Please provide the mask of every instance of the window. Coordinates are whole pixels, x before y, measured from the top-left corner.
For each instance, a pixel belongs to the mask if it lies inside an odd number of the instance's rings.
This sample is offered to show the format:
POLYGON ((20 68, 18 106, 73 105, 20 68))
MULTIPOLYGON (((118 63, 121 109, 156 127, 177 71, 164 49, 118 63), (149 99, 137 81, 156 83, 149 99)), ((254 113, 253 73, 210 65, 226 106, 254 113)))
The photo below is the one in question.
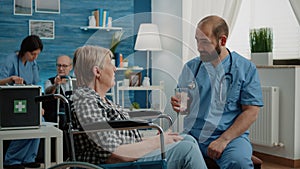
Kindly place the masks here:
POLYGON ((235 27, 231 30, 231 34, 228 43, 229 48, 238 52, 249 59, 250 59, 249 29, 253 28, 266 27, 272 27, 274 39, 273 43, 273 55, 274 59, 300 59, 300 27, 298 23, 290 5, 289 0, 243 0, 239 15, 237 19, 235 27))

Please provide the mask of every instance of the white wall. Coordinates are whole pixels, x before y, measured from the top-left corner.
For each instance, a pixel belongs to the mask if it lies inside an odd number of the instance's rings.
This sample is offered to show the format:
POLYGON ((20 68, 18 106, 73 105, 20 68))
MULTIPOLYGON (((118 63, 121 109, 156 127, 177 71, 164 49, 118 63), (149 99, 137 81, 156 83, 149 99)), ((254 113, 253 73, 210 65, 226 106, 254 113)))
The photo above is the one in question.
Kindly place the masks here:
POLYGON ((300 93, 299 86, 300 88, 300 67, 295 68, 291 66, 292 67, 262 68, 258 69, 262 85, 267 86, 278 86, 279 88, 279 136, 279 142, 283 143, 285 147, 273 147, 253 146, 254 150, 264 153, 290 159, 300 159, 300 145, 299 147, 300 139, 299 131, 300 129, 300 117, 299 113, 300 93))
POLYGON ((295 73, 295 78, 296 76, 295 82, 295 86, 297 86, 295 90, 295 117, 294 121, 295 125, 295 130, 294 134, 295 138, 294 145, 294 155, 295 159, 300 159, 300 103, 300 87, 299 89, 300 83, 300 68, 298 68, 295 73))
POLYGON ((165 83, 165 91, 166 105, 165 112, 171 115, 175 120, 176 116, 175 113, 172 109, 170 103, 170 98, 174 93, 174 89, 176 86, 178 77, 181 70, 183 64, 181 55, 182 51, 182 39, 181 16, 181 0, 169 0, 157 1, 153 0, 152 3, 152 11, 153 13, 152 18, 152 22, 158 24, 159 30, 161 34, 161 39, 162 43, 163 51, 157 52, 153 52, 152 59, 152 65, 153 69, 152 78, 154 84, 158 84, 162 79, 165 83))

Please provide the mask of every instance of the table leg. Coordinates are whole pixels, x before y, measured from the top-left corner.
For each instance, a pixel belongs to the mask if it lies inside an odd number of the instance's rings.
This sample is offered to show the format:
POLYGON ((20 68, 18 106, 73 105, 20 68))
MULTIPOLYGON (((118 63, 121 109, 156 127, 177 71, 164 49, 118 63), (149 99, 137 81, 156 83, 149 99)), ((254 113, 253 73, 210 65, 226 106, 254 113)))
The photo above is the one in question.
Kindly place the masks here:
POLYGON ((63 162, 63 138, 61 137, 57 137, 56 140, 56 163, 59 164, 63 162))
POLYGON ((44 154, 45 158, 45 167, 46 169, 50 167, 51 165, 51 152, 50 154, 51 150, 51 137, 46 137, 45 140, 45 150, 44 154))
POLYGON ((124 110, 124 90, 122 90, 122 107, 124 110))
POLYGON ((3 160, 4 155, 3 152, 4 154, 3 150, 4 140, 0 139, 0 159, 1 163, 0 164, 0 169, 3 169, 3 165, 4 161, 3 160))

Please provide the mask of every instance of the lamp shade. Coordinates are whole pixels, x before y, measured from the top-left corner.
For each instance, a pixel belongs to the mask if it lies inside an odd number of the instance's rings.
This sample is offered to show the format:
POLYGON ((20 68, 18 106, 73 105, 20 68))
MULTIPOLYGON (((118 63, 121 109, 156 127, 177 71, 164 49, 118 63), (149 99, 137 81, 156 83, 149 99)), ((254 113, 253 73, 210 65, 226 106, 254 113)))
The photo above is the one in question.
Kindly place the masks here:
POLYGON ((140 25, 134 49, 136 50, 143 51, 157 51, 162 50, 160 38, 158 28, 159 27, 155 24, 148 23, 144 23, 140 25))

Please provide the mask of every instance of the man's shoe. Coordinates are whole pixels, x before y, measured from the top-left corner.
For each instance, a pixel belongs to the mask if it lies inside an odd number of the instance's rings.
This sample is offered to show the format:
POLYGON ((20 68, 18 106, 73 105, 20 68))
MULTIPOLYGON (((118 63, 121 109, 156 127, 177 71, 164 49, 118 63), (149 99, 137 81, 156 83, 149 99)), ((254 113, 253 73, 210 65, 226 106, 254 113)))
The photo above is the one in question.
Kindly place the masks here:
POLYGON ((25 167, 23 165, 19 164, 15 164, 13 165, 4 165, 4 169, 25 169, 25 167))
POLYGON ((36 162, 33 162, 29 163, 24 163, 23 166, 29 168, 40 168, 41 166, 41 164, 36 162))

